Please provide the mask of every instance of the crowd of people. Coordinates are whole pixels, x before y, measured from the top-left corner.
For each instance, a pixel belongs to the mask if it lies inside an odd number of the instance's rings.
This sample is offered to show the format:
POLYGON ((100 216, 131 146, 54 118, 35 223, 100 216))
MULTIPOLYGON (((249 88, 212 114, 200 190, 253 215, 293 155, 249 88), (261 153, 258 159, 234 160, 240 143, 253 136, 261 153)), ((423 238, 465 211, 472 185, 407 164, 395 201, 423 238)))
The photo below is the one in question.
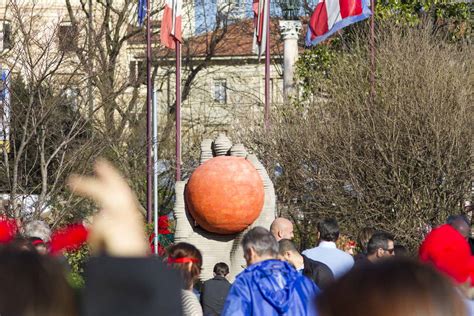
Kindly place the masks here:
POLYGON ((74 193, 94 200, 100 209, 89 228, 87 238, 92 256, 88 261, 84 272, 85 286, 78 292, 72 289, 67 279, 62 256, 47 250, 51 232, 47 226, 38 221, 24 224, 13 239, 3 238, 0 232, 0 316, 111 315, 183 315, 188 316, 215 315, 303 315, 340 316, 352 315, 425 316, 459 316, 474 315, 474 258, 470 245, 470 222, 462 215, 448 217, 446 224, 433 229, 425 238, 416 254, 410 255, 405 247, 398 245, 393 234, 371 227, 363 228, 359 233, 357 254, 337 247, 340 231, 337 221, 332 218, 321 219, 317 225, 317 245, 301 252, 294 243, 293 223, 284 217, 275 219, 268 230, 262 227, 253 227, 244 234, 241 243, 246 265, 231 284, 228 278, 229 266, 224 262, 215 263, 213 272, 215 276, 199 285, 203 259, 199 246, 181 242, 168 247, 166 259, 150 256, 142 219, 136 198, 124 179, 107 162, 99 161, 95 166, 95 177, 71 176, 68 185, 74 193))

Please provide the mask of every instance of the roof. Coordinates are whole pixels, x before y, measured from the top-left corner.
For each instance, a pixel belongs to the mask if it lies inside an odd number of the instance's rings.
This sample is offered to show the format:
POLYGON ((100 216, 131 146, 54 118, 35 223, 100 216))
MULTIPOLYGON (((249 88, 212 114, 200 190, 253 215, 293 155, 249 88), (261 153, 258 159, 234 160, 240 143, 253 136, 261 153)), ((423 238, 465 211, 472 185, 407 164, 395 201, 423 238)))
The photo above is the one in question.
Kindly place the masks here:
MULTIPOLYGON (((209 32, 202 35, 190 38, 188 42, 183 45, 183 52, 190 53, 194 56, 205 56, 209 54, 212 41, 219 39, 214 51, 213 55, 217 57, 240 56, 256 56, 253 51, 254 23, 252 19, 244 19, 228 25, 226 31, 222 28, 216 32, 209 32)), ((280 36, 278 21, 272 19, 270 25, 270 51, 272 55, 283 53, 283 45, 280 36)))
MULTIPOLYGON (((253 19, 243 19, 227 25, 227 29, 220 28, 216 31, 212 31, 193 37, 184 40, 182 51, 183 56, 204 57, 208 55, 215 57, 258 57, 252 50, 253 44, 254 25, 253 19), (218 42, 213 49, 211 45, 212 41, 218 42)), ((271 19, 270 28, 270 51, 273 56, 283 54, 283 42, 280 35, 279 24, 279 19, 271 19)), ((174 56, 174 51, 162 46, 154 50, 155 57, 170 57, 174 56)), ((145 36, 133 37, 132 43, 136 45, 145 45, 145 36)), ((304 29, 300 34, 300 47, 303 48, 304 29)), ((153 39, 154 42, 159 41, 159 36, 155 35, 153 39)), ((141 53, 138 57, 144 57, 141 53)))

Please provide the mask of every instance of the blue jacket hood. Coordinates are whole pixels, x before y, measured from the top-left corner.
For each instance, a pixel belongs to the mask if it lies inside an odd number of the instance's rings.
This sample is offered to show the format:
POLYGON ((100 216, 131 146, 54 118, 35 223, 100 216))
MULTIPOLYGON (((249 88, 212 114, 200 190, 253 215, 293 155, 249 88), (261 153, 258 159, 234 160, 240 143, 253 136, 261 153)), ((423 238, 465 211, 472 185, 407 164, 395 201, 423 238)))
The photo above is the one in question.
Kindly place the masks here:
POLYGON ((267 260, 252 265, 237 276, 227 296, 224 308, 221 314, 223 316, 246 316, 250 315, 259 316, 317 316, 316 298, 319 292, 318 287, 311 280, 300 274, 291 266, 288 263, 277 260, 267 260))
POLYGON ((284 313, 288 311, 295 286, 295 282, 299 276, 298 272, 287 263, 279 260, 267 260, 252 265, 246 269, 243 273, 248 272, 252 272, 252 280, 258 288, 263 298, 269 302, 279 313, 284 313))

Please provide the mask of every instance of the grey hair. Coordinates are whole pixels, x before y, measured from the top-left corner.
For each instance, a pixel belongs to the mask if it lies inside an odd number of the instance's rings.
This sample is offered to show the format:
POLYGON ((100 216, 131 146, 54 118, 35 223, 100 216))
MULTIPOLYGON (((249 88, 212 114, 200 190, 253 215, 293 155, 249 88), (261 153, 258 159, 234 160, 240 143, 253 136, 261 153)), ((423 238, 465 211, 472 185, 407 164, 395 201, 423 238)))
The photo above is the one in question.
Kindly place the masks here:
POLYGON ((266 229, 262 227, 257 226, 249 230, 244 236, 242 240, 242 245, 244 253, 246 253, 252 248, 258 256, 270 256, 276 258, 278 254, 279 250, 278 243, 273 235, 266 229))
POLYGON ((33 221, 31 221, 24 225, 23 232, 26 237, 33 237, 40 238, 45 242, 49 242, 50 240, 51 234, 51 230, 48 224, 43 221, 37 220, 33 221))

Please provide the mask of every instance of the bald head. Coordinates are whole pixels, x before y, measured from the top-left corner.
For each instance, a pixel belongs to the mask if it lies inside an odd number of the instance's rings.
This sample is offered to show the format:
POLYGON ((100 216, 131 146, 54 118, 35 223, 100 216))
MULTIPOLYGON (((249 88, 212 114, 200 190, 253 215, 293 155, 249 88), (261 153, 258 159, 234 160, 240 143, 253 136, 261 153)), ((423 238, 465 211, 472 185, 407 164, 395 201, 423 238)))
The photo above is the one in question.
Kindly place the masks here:
POLYGON ((290 240, 294 237, 293 228, 293 224, 288 219, 280 217, 281 218, 276 218, 272 223, 270 228, 271 234, 275 237, 278 242, 282 239, 290 239, 290 240))

